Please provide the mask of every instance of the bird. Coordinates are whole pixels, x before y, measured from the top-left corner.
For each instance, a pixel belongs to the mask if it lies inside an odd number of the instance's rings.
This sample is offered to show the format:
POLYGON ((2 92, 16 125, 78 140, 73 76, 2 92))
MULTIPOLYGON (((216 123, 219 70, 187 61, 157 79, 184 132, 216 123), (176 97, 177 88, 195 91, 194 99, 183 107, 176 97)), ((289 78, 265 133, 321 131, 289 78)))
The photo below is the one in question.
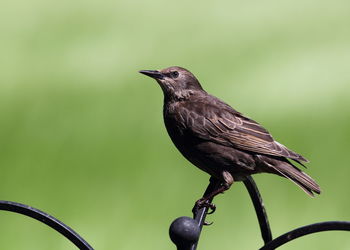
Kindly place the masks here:
POLYGON ((200 169, 206 172, 220 183, 217 189, 205 197, 203 197, 195 203, 199 206, 205 206, 215 196, 229 189, 234 182, 243 181, 250 175, 260 173, 269 173, 284 177, 292 181, 311 197, 321 193, 319 185, 308 175, 297 167, 295 163, 305 166, 303 163, 309 162, 306 158, 276 141, 268 131, 258 123, 239 112, 223 101, 205 91, 198 80, 191 72, 184 68, 176 66, 172 66, 161 70, 142 70, 138 72, 156 80, 164 93, 163 116, 166 129, 172 141, 176 147, 187 160, 200 169))

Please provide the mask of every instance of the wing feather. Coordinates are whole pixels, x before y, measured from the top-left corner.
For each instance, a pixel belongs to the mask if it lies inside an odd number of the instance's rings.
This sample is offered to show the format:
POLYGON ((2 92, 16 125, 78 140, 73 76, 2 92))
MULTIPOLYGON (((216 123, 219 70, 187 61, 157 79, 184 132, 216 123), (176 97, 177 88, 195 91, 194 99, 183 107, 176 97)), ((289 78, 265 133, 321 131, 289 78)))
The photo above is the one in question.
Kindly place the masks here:
MULTIPOLYGON (((233 146, 239 149, 262 154, 289 158, 298 162, 302 161, 307 162, 305 158, 298 154, 290 150, 283 145, 274 140, 270 133, 258 123, 244 116, 226 104, 215 98, 216 103, 206 101, 194 103, 190 103, 192 112, 184 111, 183 109, 182 113, 187 113, 188 117, 187 116, 188 127, 194 135, 198 136, 206 140, 211 140, 223 145, 233 146), (199 118, 202 122, 194 122, 193 119, 198 120, 199 118), (194 112, 196 114, 189 114, 194 112)), ((181 108, 187 109, 185 103, 181 108)))

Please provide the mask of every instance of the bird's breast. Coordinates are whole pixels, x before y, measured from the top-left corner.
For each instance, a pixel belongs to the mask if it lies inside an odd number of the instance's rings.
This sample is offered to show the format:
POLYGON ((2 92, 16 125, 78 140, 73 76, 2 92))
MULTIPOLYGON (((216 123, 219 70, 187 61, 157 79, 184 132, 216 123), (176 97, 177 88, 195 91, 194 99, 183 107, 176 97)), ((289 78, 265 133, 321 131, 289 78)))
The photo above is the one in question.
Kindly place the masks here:
POLYGON ((164 119, 164 123, 168 133, 171 139, 175 145, 180 151, 180 152, 184 154, 186 150, 189 146, 189 143, 193 142, 194 138, 192 138, 188 132, 188 118, 181 108, 180 108, 178 103, 169 103, 164 106, 163 115, 164 119))

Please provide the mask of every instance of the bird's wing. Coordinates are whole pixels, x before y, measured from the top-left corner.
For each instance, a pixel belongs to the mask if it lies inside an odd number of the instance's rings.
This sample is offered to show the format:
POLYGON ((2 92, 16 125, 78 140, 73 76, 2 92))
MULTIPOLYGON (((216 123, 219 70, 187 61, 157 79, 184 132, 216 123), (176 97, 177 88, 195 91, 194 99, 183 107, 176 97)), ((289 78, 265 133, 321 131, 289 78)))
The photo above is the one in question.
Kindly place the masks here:
POLYGON ((191 131, 193 133, 205 140, 211 140, 221 144, 252 152, 268 155, 279 156, 289 158, 297 161, 298 162, 302 161, 306 162, 309 161, 302 156, 290 150, 283 145, 274 140, 268 131, 256 122, 244 116, 224 103, 220 103, 202 102, 192 105, 191 109, 187 109, 187 120, 193 125, 188 127, 191 131))

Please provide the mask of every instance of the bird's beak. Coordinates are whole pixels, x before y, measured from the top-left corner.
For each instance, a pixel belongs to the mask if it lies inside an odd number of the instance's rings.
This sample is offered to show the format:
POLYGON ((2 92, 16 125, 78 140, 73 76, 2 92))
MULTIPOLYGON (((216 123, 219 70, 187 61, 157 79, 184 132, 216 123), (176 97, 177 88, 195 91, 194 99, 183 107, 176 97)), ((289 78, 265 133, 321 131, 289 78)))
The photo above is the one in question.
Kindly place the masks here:
POLYGON ((160 72, 156 70, 142 70, 138 72, 141 73, 155 79, 163 79, 164 77, 164 75, 160 72))

